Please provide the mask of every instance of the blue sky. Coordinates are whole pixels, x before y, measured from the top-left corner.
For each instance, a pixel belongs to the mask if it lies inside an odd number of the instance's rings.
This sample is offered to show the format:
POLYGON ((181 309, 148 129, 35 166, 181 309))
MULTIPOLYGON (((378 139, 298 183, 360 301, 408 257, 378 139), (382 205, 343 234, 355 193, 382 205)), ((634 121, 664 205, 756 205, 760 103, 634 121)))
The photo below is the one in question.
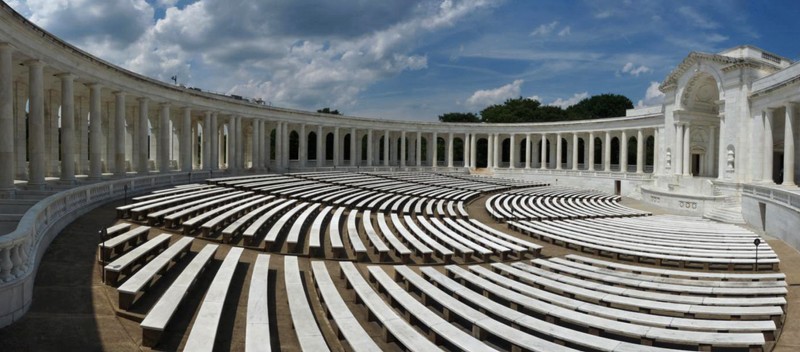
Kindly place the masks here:
POLYGON ((398 119, 435 120, 439 114, 456 111, 477 112, 489 105, 520 96, 535 98, 546 104, 568 106, 587 96, 605 93, 623 94, 640 106, 660 103, 657 85, 690 51, 715 52, 747 43, 793 60, 800 58, 799 1, 584 1, 476 0, 198 0, 12 0, 7 3, 30 20, 80 48, 120 66, 168 82, 177 74, 179 83, 207 90, 264 99, 276 106, 314 110, 327 106, 350 115, 398 119))

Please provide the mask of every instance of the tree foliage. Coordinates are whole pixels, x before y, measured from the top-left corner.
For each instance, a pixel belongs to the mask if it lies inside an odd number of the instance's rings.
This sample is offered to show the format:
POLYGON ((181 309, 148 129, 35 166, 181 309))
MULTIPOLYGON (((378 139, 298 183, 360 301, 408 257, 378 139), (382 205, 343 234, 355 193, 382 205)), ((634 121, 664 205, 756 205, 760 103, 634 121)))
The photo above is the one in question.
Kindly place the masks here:
POLYGON ((440 122, 459 122, 476 123, 481 121, 479 117, 474 113, 470 112, 468 113, 454 112, 446 113, 438 116, 440 122))
POLYGON ((340 112, 337 110, 332 110, 328 107, 325 107, 325 108, 317 110, 317 113, 322 113, 336 115, 340 115, 340 112))
POLYGON ((625 110, 634 108, 632 102, 625 96, 614 94, 600 94, 582 100, 576 104, 567 108, 566 111, 570 119, 592 119, 625 116, 625 110))
POLYGON ((575 105, 570 106, 565 109, 558 106, 542 105, 539 101, 523 97, 507 99, 503 104, 496 104, 485 108, 479 114, 471 113, 452 112, 439 115, 439 122, 468 122, 501 123, 550 122, 573 120, 593 119, 625 116, 625 110, 633 108, 632 102, 625 96, 614 94, 602 94, 583 99, 575 105))

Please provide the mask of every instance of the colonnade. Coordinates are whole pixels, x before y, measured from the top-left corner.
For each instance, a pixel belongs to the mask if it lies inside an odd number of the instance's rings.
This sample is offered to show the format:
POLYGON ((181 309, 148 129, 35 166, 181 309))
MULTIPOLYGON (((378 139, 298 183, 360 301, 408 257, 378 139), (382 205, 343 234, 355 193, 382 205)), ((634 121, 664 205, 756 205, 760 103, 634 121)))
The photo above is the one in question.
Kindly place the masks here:
MULTIPOLYGON (((547 163, 538 163, 535 157, 541 153, 543 160, 551 160, 553 169, 562 169, 564 162, 573 170, 578 170, 578 140, 603 138, 602 171, 610 171, 610 135, 621 135, 620 150, 625 150, 626 133, 637 133, 637 173, 643 173, 644 129, 606 131, 534 133, 538 128, 534 123, 525 127, 530 133, 501 132, 507 129, 503 125, 439 124, 394 121, 386 124, 375 124, 376 120, 313 116, 308 113, 285 113, 281 110, 229 102, 205 93, 197 100, 188 94, 197 94, 188 89, 169 86, 153 81, 151 90, 113 80, 106 80, 34 58, 8 44, 0 43, 0 166, 0 190, 13 191, 16 181, 26 181, 29 188, 43 188, 47 179, 69 184, 76 182, 78 174, 94 180, 107 176, 122 177, 130 173, 141 175, 156 172, 229 169, 235 171, 249 169, 257 171, 317 167, 479 167, 478 157, 486 157, 490 168, 506 167, 500 163, 500 153, 512 155, 508 168, 548 168, 547 163), (540 142, 549 139, 555 147, 546 155, 546 149, 533 143, 535 137, 540 142), (510 151, 502 151, 500 136, 511 138, 510 151), (569 157, 562 159, 562 143, 554 143, 565 139, 569 157), (487 151, 478 145, 488 138, 487 151), (524 137, 526 147, 518 146, 524 137)), ((589 162, 583 169, 595 170, 594 143, 583 143, 589 162)), ((627 171, 626 153, 620 153, 621 170, 627 171)))
POLYGON ((782 185, 791 186, 795 185, 796 164, 795 155, 795 129, 796 123, 795 118, 798 103, 794 102, 787 102, 777 106, 769 107, 763 110, 756 117, 755 123, 758 130, 763 133, 763 146, 761 152, 760 158, 762 162, 761 181, 768 183, 774 183, 777 176, 783 176, 778 178, 782 185), (780 118, 783 119, 783 156, 782 160, 783 164, 777 171, 774 162, 774 156, 776 143, 775 128, 778 124, 780 118), (783 111, 783 116, 776 114, 781 108, 783 111), (775 172, 782 172, 782 175, 776 175, 775 172))

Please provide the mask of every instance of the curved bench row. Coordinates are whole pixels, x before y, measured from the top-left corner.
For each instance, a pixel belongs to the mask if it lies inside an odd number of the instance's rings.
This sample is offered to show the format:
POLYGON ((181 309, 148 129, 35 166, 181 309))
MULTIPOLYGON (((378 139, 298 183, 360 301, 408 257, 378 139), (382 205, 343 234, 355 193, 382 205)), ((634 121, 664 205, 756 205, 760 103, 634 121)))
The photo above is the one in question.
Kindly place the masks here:
POLYGON ((587 218, 647 216, 651 213, 628 208, 619 204, 620 197, 601 194, 597 192, 580 190, 563 187, 537 187, 503 192, 491 196, 486 202, 486 209, 496 221, 521 220, 583 219, 587 218))

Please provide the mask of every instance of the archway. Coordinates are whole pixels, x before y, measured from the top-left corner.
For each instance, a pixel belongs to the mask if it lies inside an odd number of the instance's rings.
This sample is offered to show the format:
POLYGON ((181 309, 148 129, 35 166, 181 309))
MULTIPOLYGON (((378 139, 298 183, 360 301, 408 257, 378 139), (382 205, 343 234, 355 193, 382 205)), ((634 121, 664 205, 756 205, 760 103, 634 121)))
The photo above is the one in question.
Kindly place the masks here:
POLYGON ((649 172, 654 172, 654 166, 655 144, 655 140, 654 136, 650 136, 645 139, 645 157, 644 155, 645 163, 645 171, 650 170, 649 172))
POLYGON ((511 159, 510 156, 510 138, 504 138, 501 143, 501 150, 500 163, 509 163, 511 159))
POLYGON ((368 157, 368 147, 369 149, 368 142, 368 137, 369 136, 365 135, 361 137, 361 154, 360 152, 361 157, 360 160, 363 161, 367 161, 368 157))
POLYGON ((326 135, 325 148, 325 160, 328 161, 332 161, 334 158, 334 146, 335 142, 334 133, 329 133, 326 135))
POLYGON ((596 164, 600 163, 601 165, 603 162, 603 142, 601 138, 597 137, 596 136, 593 142, 594 142, 594 163, 596 164))
POLYGON ((384 159, 385 147, 385 136, 381 136, 379 139, 378 152, 378 160, 382 163, 384 162, 385 158, 384 159))
POLYGON ((529 142, 527 138, 525 138, 519 143, 519 147, 518 149, 519 151, 515 157, 516 161, 522 165, 524 165, 525 164, 529 142))
POLYGON ((488 165, 488 140, 485 138, 479 138, 476 143, 476 158, 475 162, 476 168, 486 168, 488 165))
MULTIPOLYGON (((453 140, 453 158, 454 164, 459 163, 464 164, 464 139, 456 137, 453 140)), ((466 166, 468 165, 463 165, 466 166)))
MULTIPOLYGON (((719 161, 720 123, 720 109, 725 106, 718 103, 725 100, 720 91, 718 82, 713 72, 700 71, 694 74, 687 82, 680 98, 681 110, 674 113, 675 123, 683 125, 684 143, 688 144, 688 148, 676 148, 683 151, 682 155, 672 155, 673 167, 685 174, 702 177, 716 177, 719 173, 719 161), (683 168, 688 165, 688 170, 683 168)), ((783 126, 777 126, 773 123, 773 136, 783 136, 783 126)))
POLYGON ((588 161, 585 154, 585 142, 584 138, 578 138, 578 142, 577 146, 578 150, 578 159, 576 162, 579 164, 583 164, 585 169, 589 165, 585 165, 588 161))
POLYGON ((346 161, 350 161, 351 157, 351 136, 350 134, 346 134, 343 139, 343 150, 342 156, 343 156, 342 160, 346 161))
POLYGON ((629 166, 634 165, 638 167, 637 163, 638 157, 638 142, 636 136, 632 136, 628 138, 627 145, 627 163, 629 166))
POLYGON ((289 135, 289 160, 298 160, 299 158, 299 134, 295 131, 291 131, 289 135))
POLYGON ((437 165, 442 166, 442 165, 446 160, 446 154, 447 152, 446 147, 446 143, 444 139, 445 138, 437 137, 436 141, 437 161, 436 159, 437 165))
POLYGON ((611 165, 615 165, 619 166, 620 160, 620 141, 618 137, 614 137, 611 139, 610 146, 611 152, 610 161, 611 165))
POLYGON ((308 134, 306 143, 307 149, 306 153, 307 157, 307 160, 317 160, 317 133, 312 131, 308 134))
POLYGON ((570 160, 568 143, 566 139, 562 138, 560 141, 561 145, 561 153, 560 160, 562 164, 569 164, 570 160))

